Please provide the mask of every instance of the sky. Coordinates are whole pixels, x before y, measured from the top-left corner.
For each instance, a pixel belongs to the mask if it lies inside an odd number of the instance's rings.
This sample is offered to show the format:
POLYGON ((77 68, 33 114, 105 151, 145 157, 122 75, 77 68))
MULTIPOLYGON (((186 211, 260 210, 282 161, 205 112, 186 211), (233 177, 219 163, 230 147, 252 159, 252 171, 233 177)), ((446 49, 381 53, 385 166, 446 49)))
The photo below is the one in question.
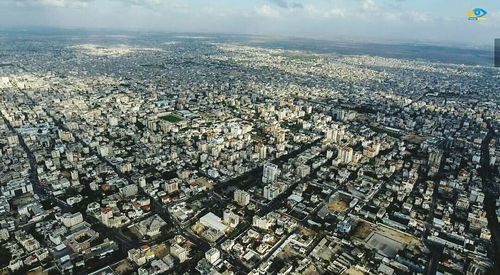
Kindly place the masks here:
POLYGON ((213 32, 283 36, 306 37, 332 40, 340 38, 367 41, 418 42, 475 46, 488 45, 493 43, 494 38, 500 38, 500 0, 0 0, 0 27, 48 27, 159 31, 172 32, 213 32), (468 21, 466 11, 478 7, 487 11, 487 21, 468 21))

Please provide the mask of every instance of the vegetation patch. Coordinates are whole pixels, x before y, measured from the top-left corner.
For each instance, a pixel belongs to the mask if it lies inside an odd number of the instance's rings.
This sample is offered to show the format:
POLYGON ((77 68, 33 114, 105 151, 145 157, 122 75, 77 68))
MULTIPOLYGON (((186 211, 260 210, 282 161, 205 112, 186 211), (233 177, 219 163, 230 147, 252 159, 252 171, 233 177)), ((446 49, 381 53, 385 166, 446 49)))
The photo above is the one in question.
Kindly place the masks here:
POLYGON ((161 119, 172 123, 176 123, 184 120, 182 119, 184 118, 179 117, 175 115, 165 115, 167 116, 158 117, 161 119))

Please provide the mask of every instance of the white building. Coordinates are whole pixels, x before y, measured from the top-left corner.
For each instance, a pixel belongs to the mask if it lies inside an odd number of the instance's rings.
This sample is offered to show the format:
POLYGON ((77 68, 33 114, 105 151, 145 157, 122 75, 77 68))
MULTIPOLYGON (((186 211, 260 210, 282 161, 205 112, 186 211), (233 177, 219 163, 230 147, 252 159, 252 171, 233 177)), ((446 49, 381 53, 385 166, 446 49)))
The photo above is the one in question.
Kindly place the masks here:
POLYGON ((343 139, 344 135, 344 130, 343 128, 338 126, 339 125, 335 125, 331 128, 326 130, 325 133, 325 141, 329 142, 338 143, 343 139))
POLYGON ((271 185, 266 185, 263 190, 263 196, 268 200, 272 200, 276 198, 281 192, 281 190, 275 185, 273 185, 269 184, 271 185))
POLYGON ((207 213, 207 214, 200 218, 200 223, 206 227, 207 227, 219 232, 225 232, 228 228, 222 221, 220 217, 217 216, 211 212, 207 213))
POLYGON ((63 224, 65 226, 69 228, 79 224, 83 222, 83 217, 81 213, 79 212, 73 214, 67 213, 66 213, 61 217, 61 221, 63 224))
POLYGON ((217 263, 221 257, 221 255, 220 251, 216 248, 212 248, 205 253, 205 257, 209 263, 213 265, 217 263))
POLYGON ((303 178, 310 174, 311 170, 310 166, 304 164, 299 166, 298 165, 296 172, 298 177, 303 178))
POLYGON ((238 203, 238 205, 243 206, 245 206, 249 204, 250 200, 250 194, 247 192, 246 191, 237 189, 234 193, 234 201, 238 203))
POLYGON ((188 250, 187 250, 182 246, 176 243, 170 247, 170 254, 175 257, 182 263, 188 259, 188 250))
POLYGON ((280 173, 280 171, 277 165, 270 163, 268 163, 264 165, 263 170, 262 182, 265 183, 272 183, 276 181, 277 180, 280 173))
POLYGON ((179 190, 179 181, 175 179, 173 179, 165 183, 165 187, 164 188, 166 192, 170 194, 175 192, 179 190))
POLYGON ((259 159, 266 159, 267 155, 267 146, 260 143, 255 146, 255 150, 259 157, 259 159))
POLYGON ((32 185, 29 181, 22 179, 15 179, 10 181, 5 185, 1 186, 0 189, 1 194, 7 197, 12 197, 21 195, 29 192, 33 193, 33 189, 32 185))
POLYGON ((223 214, 223 222, 233 228, 234 228, 239 224, 240 220, 240 216, 232 212, 231 210, 227 209, 226 209, 223 214))
POLYGON ((134 196, 138 193, 138 189, 137 185, 133 184, 129 184, 121 188, 120 189, 121 194, 126 197, 130 197, 134 196))
POLYGON ((256 215, 253 217, 252 224, 253 226, 261 229, 268 230, 269 230, 273 223, 272 220, 271 220, 266 217, 260 217, 256 215))
POLYGON ((343 146, 345 147, 340 148, 337 160, 338 160, 339 163, 343 163, 348 164, 346 163, 351 163, 353 159, 353 150, 352 148, 348 146, 343 146))

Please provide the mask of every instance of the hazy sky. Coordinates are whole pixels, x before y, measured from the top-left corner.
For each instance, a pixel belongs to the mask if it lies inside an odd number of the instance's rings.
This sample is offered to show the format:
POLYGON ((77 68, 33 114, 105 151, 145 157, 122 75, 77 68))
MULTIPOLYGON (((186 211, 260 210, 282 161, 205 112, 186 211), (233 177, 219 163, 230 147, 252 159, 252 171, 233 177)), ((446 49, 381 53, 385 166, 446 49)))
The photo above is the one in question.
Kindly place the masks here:
POLYGON ((222 32, 312 37, 330 39, 341 37, 368 40, 380 40, 387 39, 403 41, 422 41, 452 43, 456 42, 469 45, 490 45, 495 37, 500 38, 500 0, 0 0, 0 27, 23 26, 79 27, 125 29, 141 29, 180 32, 222 32), (478 7, 485 9, 488 13, 485 21, 468 21, 466 15, 466 11, 478 7))

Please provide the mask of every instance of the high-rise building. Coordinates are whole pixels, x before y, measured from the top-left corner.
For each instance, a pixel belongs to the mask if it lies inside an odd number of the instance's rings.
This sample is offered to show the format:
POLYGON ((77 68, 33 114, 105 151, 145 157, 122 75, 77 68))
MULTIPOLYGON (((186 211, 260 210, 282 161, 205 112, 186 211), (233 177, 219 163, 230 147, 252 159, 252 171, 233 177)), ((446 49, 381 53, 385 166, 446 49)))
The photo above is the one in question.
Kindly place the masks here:
POLYGON ((18 136, 16 135, 11 135, 7 137, 8 144, 10 145, 14 145, 19 143, 18 138, 18 136))
POLYGON ((109 117, 108 120, 109 126, 113 127, 118 125, 118 119, 115 117, 109 117))
POLYGON ((178 259, 180 263, 182 263, 187 260, 189 255, 189 251, 187 250, 182 246, 176 243, 174 243, 170 248, 170 254, 178 259))
POLYGON ((101 220, 103 224, 109 227, 111 226, 111 221, 113 218, 113 213, 111 208, 107 207, 101 209, 101 220))
POLYGON ((259 155, 259 159, 266 159, 267 155, 267 149, 266 145, 260 143, 255 146, 255 152, 259 155))
POLYGON ((429 154, 429 158, 428 160, 429 166, 439 166, 441 162, 442 156, 443 154, 441 150, 437 149, 431 149, 431 151, 429 154))
POLYGON ((130 185, 126 185, 120 188, 120 193, 125 197, 130 197, 135 196, 138 192, 138 186, 135 184, 128 184, 130 185))
POLYGON ((216 248, 212 248, 205 253, 205 257, 208 262, 213 265, 214 264, 218 262, 221 257, 221 255, 220 251, 216 248))
POLYGON ((238 203, 238 205, 243 206, 245 206, 249 204, 250 200, 250 194, 247 192, 239 189, 234 192, 234 201, 238 203))
POLYGON ((334 130, 332 129, 327 129, 325 132, 325 141, 329 142, 333 141, 333 136, 334 130))
POLYGON ((442 151, 436 148, 432 148, 430 151, 428 160, 428 164, 430 168, 429 171, 429 175, 435 175, 439 170, 441 164, 443 153, 442 151))
POLYGON ((278 131, 276 134, 276 142, 277 144, 284 143, 285 141, 285 132, 283 131, 278 131))
POLYGON ((67 213, 65 213, 61 218, 61 222, 67 227, 72 227, 83 222, 83 217, 81 213, 79 212, 73 214, 67 213))
POLYGON ((296 170, 296 173, 298 177, 303 178, 310 174, 311 169, 310 166, 304 164, 299 166, 298 166, 296 170))
POLYGON ((165 183, 165 188, 164 188, 166 192, 170 194, 175 192, 179 190, 179 184, 178 180, 173 179, 165 183))
POLYGON ((271 220, 266 217, 261 217, 257 215, 254 215, 252 221, 252 225, 255 227, 266 230, 269 230, 273 223, 271 220))
POLYGON ((269 184, 271 185, 265 185, 263 192, 263 196, 268 200, 272 200, 277 197, 280 193, 280 189, 277 186, 269 184))
POLYGON ((333 126, 325 131, 325 141, 328 142, 339 143, 344 137, 344 135, 345 131, 343 126, 340 126, 336 124, 333 125, 333 126))
POLYGON ((353 150, 352 148, 348 146, 343 146, 345 147, 340 148, 337 160, 338 160, 339 163, 351 163, 353 159, 353 150))
POLYGON ((146 121, 146 127, 152 131, 156 131, 157 129, 157 121, 153 120, 150 120, 146 121))
POLYGON ((280 173, 280 171, 277 165, 270 163, 268 163, 264 165, 263 170, 262 182, 265 183, 272 183, 276 181, 280 173))
POLYGON ((380 144, 378 143, 374 143, 363 150, 363 155, 364 155, 369 158, 372 158, 378 155, 380 151, 380 144))
POLYGON ((231 210, 227 209, 226 209, 223 214, 223 222, 233 228, 234 228, 239 224, 240 220, 240 216, 232 212, 231 210))

